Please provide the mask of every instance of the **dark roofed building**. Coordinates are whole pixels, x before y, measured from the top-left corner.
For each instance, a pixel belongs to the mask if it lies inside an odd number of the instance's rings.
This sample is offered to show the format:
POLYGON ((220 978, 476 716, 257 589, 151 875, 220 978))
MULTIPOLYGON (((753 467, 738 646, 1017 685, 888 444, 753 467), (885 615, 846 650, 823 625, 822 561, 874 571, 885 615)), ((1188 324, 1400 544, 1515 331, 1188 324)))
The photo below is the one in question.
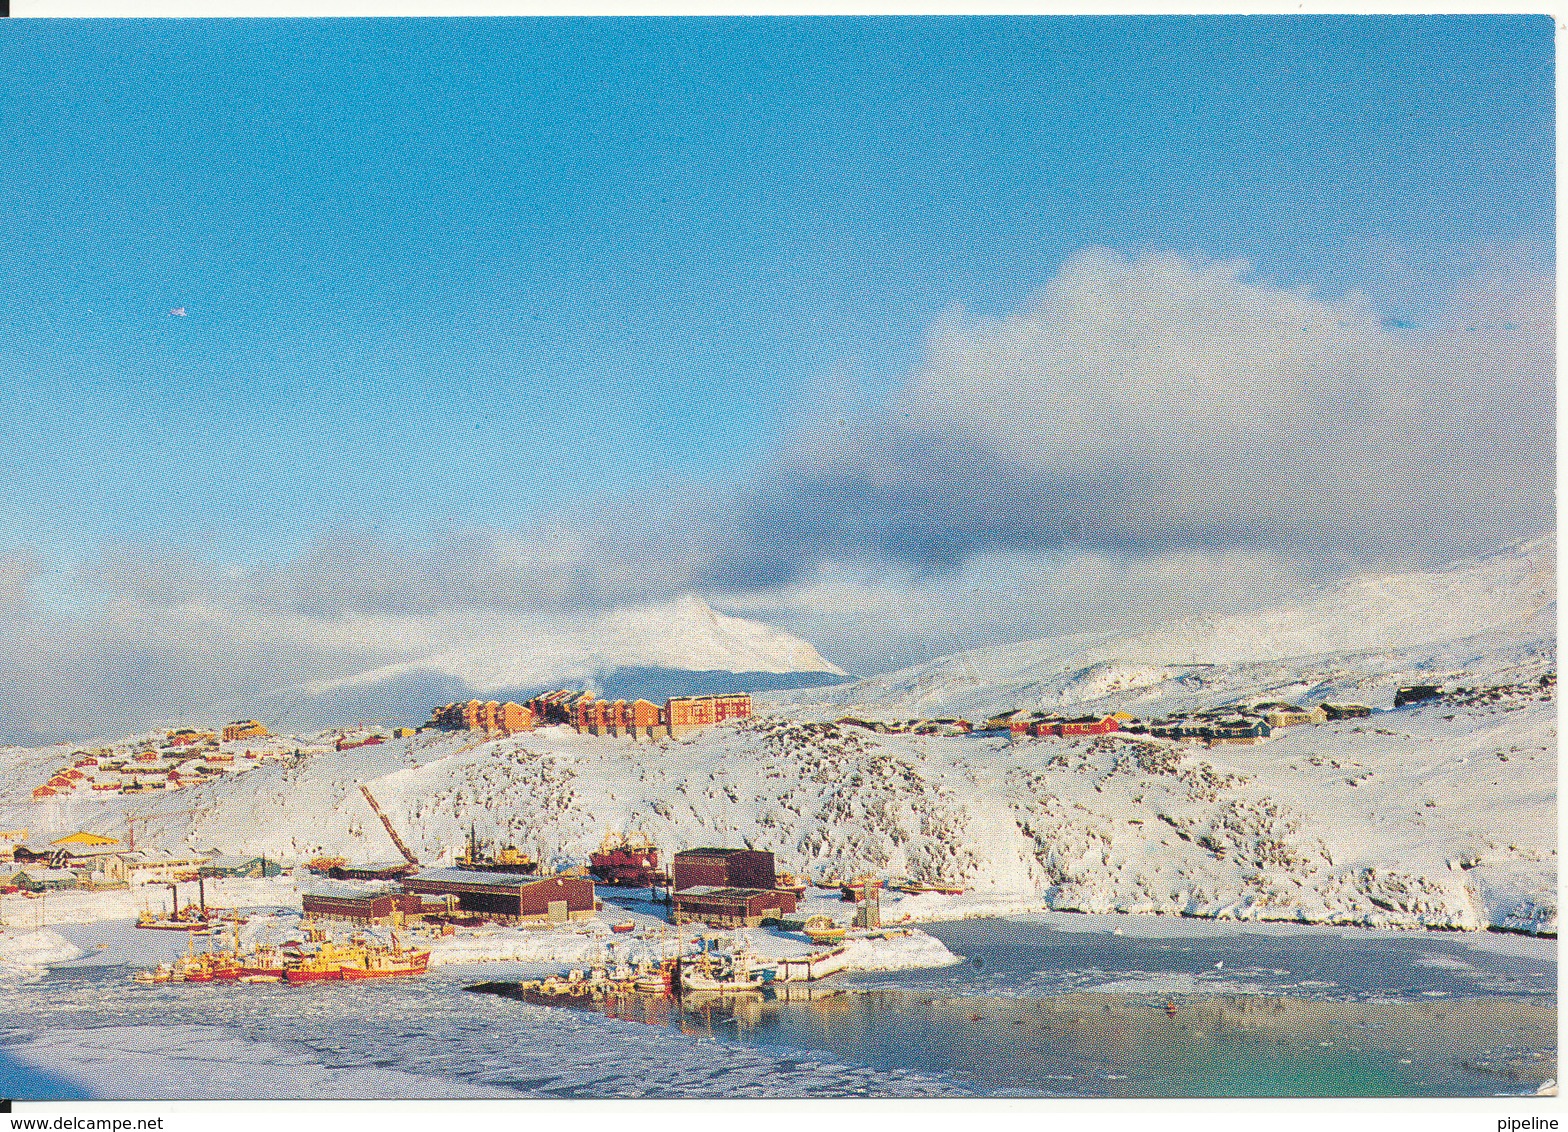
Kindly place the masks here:
POLYGON ((401 878, 414 871, 414 867, 404 861, 386 861, 361 864, 348 864, 334 867, 329 870, 329 874, 333 879, 377 881, 394 880, 401 878))
POLYGON ((677 891, 695 886, 702 886, 773 889, 776 883, 774 858, 772 852, 737 848, 706 847, 683 850, 675 854, 672 867, 673 886, 677 891))
POLYGON ((215 855, 197 869, 200 877, 221 878, 268 878, 280 876, 283 870, 278 860, 261 856, 231 855, 215 855))
POLYGON ((505 921, 561 921, 592 918, 595 906, 594 887, 591 878, 563 875, 541 877, 448 868, 424 870, 404 880, 403 887, 407 892, 438 896, 455 896, 460 911, 505 921))
POLYGON ((765 919, 776 919, 796 910, 797 900, 793 892, 768 889, 704 886, 700 885, 676 892, 674 896, 674 919, 677 924, 698 921, 717 927, 759 926, 765 919))

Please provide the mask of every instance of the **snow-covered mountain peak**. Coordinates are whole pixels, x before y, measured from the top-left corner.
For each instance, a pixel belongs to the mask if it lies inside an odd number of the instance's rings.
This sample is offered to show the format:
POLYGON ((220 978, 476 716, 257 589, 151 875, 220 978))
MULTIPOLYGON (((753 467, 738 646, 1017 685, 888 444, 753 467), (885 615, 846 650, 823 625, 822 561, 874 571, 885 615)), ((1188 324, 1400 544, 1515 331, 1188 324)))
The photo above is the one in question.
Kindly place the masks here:
POLYGON ((765 623, 721 614, 698 595, 687 595, 666 603, 618 610, 578 620, 524 623, 498 623, 458 644, 425 656, 310 685, 308 692, 317 696, 343 688, 365 688, 413 676, 454 679, 475 691, 513 689, 553 682, 591 682, 596 674, 616 669, 635 668, 782 674, 793 673, 845 674, 806 641, 765 623))

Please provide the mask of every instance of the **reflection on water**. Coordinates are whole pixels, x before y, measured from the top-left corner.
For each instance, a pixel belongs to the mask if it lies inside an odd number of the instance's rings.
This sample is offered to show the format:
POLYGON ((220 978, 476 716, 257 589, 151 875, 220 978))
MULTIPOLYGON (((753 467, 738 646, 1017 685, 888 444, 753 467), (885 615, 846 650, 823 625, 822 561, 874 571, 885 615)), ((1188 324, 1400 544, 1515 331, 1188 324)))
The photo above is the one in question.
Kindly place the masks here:
MULTIPOLYGON (((1476 1095, 1529 1092, 1555 1072, 1556 950, 1544 941, 1512 941, 1503 952, 1455 937, 1422 933, 1252 932, 1193 924, 1158 925, 1165 935, 1066 930, 1049 922, 1019 919, 929 925, 964 963, 943 968, 836 976, 823 983, 780 987, 792 1000, 689 998, 681 1012, 667 999, 637 996, 587 1012, 551 1009, 462 989, 480 979, 529 980, 560 972, 553 964, 508 963, 437 969, 423 979, 309 986, 169 985, 131 988, 128 967, 83 961, 0 986, 0 1095, 60 1095, 50 1083, 6 1056, 7 1048, 51 1031, 91 1050, 96 1027, 222 1026, 226 1038, 281 1046, 329 1069, 391 1068, 543 1096, 623 1097, 1029 1095, 1108 1096, 1301 1095, 1476 1095)), ((121 963, 144 967, 147 941, 127 923, 61 928, 85 952, 107 939, 121 963)), ((190 1067, 200 1081, 200 1056, 171 1047, 190 1067)))
MULTIPOLYGON (((1170 999, 1135 995, 1078 993, 1049 997, 935 995, 907 990, 835 991, 822 987, 809 998, 690 996, 683 1001, 640 994, 550 1003, 773 1050, 814 1051, 860 1064, 944 1074, 985 1095, 1149 1096, 1341 1096, 1482 1095, 1529 1092, 1555 1075, 1555 1008, 1551 1003, 1498 997, 1392 1002, 1313 1000, 1243 995, 1183 996, 1172 1012, 1170 999)), ((527 999, 511 984, 491 983, 469 989, 527 999)))
POLYGON ((849 997, 865 1016, 867 1034, 895 1019, 897 1031, 922 1033, 943 1052, 944 1067, 991 1093, 1130 1096, 1291 1096, 1470 1095, 1530 1091, 1555 1074, 1555 1010, 1550 1004, 1479 998, 1433 1002, 1364 1003, 1249 996, 1182 997, 1174 1015, 1166 1011, 1166 1000, 1132 995, 1082 993, 1046 998, 935 998, 905 991, 878 991, 849 997))

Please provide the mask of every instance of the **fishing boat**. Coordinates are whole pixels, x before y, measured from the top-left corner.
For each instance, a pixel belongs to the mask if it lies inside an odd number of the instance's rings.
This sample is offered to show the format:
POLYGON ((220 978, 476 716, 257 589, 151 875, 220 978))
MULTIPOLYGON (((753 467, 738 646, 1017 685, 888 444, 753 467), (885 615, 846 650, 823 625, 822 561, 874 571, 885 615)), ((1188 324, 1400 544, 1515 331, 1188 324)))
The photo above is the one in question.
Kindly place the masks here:
POLYGON ((168 963, 160 963, 155 968, 148 970, 140 970, 134 973, 132 977, 133 981, 147 984, 172 982, 173 972, 173 965, 168 963))
POLYGON ((786 891, 795 895, 798 901, 804 897, 808 884, 806 880, 788 872, 778 872, 773 888, 778 891, 786 891))
POLYGON ((363 937, 356 937, 348 948, 340 947, 320 927, 307 928, 307 937, 316 945, 315 950, 301 954, 297 959, 286 960, 282 977, 291 985, 321 981, 340 980, 345 966, 354 965, 363 966, 366 958, 366 949, 360 941, 363 937))
POLYGON ((426 973, 431 955, 429 950, 407 951, 400 954, 379 950, 368 953, 362 962, 344 964, 341 968, 340 978, 347 981, 420 975, 426 973))
POLYGON ((270 974, 254 973, 252 974, 242 974, 239 978, 240 982, 248 984, 270 983, 274 984, 282 981, 282 976, 277 974, 270 974))
POLYGON ((288 965, 283 972, 283 978, 289 985, 295 985, 320 981, 340 980, 343 966, 342 960, 331 954, 314 953, 288 965))
POLYGON ((183 982, 213 982, 214 976, 204 957, 198 957, 182 960, 176 964, 176 970, 184 976, 183 982))
POLYGON ((802 932, 815 944, 843 942, 848 931, 845 926, 836 922, 829 915, 817 914, 807 918, 802 927, 802 932))
POLYGON ((671 993, 674 985, 674 973, 677 963, 672 959, 666 959, 657 966, 649 964, 640 968, 633 982, 634 989, 641 993, 666 995, 671 993))
POLYGON ((839 883, 840 899, 845 902, 861 902, 867 899, 868 893, 873 890, 880 890, 883 886, 883 881, 869 874, 863 874, 850 881, 839 883))
POLYGON ((939 881, 935 882, 922 882, 904 881, 891 886, 894 890, 902 893, 915 895, 925 893, 934 893, 955 896, 964 894, 965 890, 962 886, 939 881))
POLYGON ((658 851, 645 833, 607 833, 598 851, 590 855, 590 870, 597 882, 624 887, 649 887, 664 879, 659 870, 658 851))
POLYGON ((634 931, 636 926, 634 922, 630 921, 625 921, 612 925, 611 931, 616 933, 625 934, 634 931))
POLYGON ((432 951, 404 949, 395 934, 391 948, 367 943, 359 945, 359 957, 342 963, 340 977, 345 981, 412 976, 426 974, 432 951))
POLYGON ((212 926, 210 922, 198 914, 190 917, 184 911, 176 916, 161 916, 146 911, 139 915, 135 927, 143 929, 204 933, 210 930, 212 926))
POLYGON ((282 979, 285 969, 285 961, 281 952, 276 948, 269 945, 261 945, 241 958, 239 962, 239 977, 243 982, 263 978, 282 979))
POLYGON ((747 956, 743 953, 728 954, 705 952, 682 961, 679 968, 680 984, 683 992, 709 992, 719 994, 760 994, 764 981, 762 977, 751 972, 747 956))
POLYGON ((232 940, 230 949, 209 952, 207 958, 209 970, 215 980, 229 982, 238 981, 243 973, 243 959, 239 937, 240 918, 236 915, 231 918, 232 940))

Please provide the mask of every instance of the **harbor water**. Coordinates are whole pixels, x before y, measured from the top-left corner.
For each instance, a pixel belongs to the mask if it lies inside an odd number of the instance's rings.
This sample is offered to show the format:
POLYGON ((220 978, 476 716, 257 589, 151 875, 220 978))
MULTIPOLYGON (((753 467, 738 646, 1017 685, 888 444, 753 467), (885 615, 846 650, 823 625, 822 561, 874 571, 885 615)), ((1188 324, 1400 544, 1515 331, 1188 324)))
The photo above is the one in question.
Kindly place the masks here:
POLYGON ((0 987, 16 1007, 0 1025, 0 1084, 14 1096, 866 1096, 1446 1096, 1532 1093, 1556 1075, 1556 970, 1553 940, 1229 926, 1182 921, 1043 916, 927 925, 961 961, 941 968, 837 976, 790 995, 732 1002, 708 996, 606 1013, 537 1005, 506 995, 505 984, 553 972, 539 964, 487 963, 436 968, 423 979, 309 986, 129 986, 119 925, 72 928, 89 957, 0 987), (129 1048, 144 1077, 102 1071, 129 1048))

